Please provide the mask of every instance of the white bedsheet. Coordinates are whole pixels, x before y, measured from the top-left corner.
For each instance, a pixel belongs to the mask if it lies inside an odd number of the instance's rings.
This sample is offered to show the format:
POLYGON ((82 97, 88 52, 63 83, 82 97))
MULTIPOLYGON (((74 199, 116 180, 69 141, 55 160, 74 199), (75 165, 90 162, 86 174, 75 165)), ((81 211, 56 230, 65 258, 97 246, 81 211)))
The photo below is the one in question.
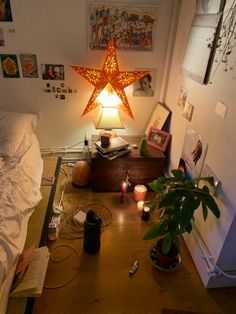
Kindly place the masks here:
POLYGON ((41 197, 40 188, 43 166, 43 162, 41 158, 38 140, 33 133, 30 139, 31 143, 27 149, 19 150, 15 156, 5 160, 1 159, 0 162, 0 288, 3 281, 21 253, 24 247, 26 237, 28 220, 33 211, 34 206, 40 201, 41 197))

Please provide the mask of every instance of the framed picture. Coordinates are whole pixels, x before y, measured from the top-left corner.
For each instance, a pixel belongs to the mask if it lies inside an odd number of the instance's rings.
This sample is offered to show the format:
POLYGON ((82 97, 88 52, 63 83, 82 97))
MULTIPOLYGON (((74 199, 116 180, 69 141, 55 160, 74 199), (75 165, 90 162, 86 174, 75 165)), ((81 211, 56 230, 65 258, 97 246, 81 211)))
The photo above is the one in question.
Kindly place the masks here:
POLYGON ((165 107, 159 102, 154 110, 146 128, 145 133, 146 136, 148 134, 151 127, 162 129, 170 113, 170 110, 165 107))
POLYGON ((157 6, 143 5, 131 5, 105 2, 107 3, 90 3, 88 9, 88 33, 89 49, 96 50, 107 49, 107 45, 111 37, 116 38, 116 47, 120 49, 146 51, 153 51, 154 41, 157 23, 157 16, 158 8, 157 6))
POLYGON ((171 134, 157 128, 151 127, 148 134, 147 139, 147 141, 149 145, 158 149, 162 151, 163 152, 165 152, 169 143, 171 138, 171 134))

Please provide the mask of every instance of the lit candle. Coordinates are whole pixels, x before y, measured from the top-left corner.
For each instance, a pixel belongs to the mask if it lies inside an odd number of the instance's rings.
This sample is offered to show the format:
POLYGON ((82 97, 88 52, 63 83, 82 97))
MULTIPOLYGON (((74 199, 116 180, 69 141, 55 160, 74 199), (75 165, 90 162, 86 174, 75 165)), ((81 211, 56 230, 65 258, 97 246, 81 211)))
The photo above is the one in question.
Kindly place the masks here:
POLYGON ((136 185, 134 189, 134 200, 136 201, 140 201, 140 200, 144 201, 146 197, 147 192, 147 188, 143 185, 136 185))
POLYGON ((120 201, 122 204, 124 200, 124 196, 127 190, 127 183, 126 182, 122 182, 121 192, 121 196, 120 201))
POLYGON ((137 204, 137 208, 138 212, 140 212, 141 214, 143 207, 144 201, 140 200, 142 201, 138 201, 137 204))
POLYGON ((146 221, 149 220, 150 216, 149 209, 150 211, 150 208, 146 206, 145 206, 142 211, 142 218, 141 216, 142 220, 146 221))

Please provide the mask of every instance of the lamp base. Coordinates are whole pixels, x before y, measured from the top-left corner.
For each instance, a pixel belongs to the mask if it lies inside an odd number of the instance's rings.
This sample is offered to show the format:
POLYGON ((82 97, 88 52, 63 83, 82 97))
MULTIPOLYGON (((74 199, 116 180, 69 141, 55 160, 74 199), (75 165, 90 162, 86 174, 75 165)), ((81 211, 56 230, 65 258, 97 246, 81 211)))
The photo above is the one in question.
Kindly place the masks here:
POLYGON ((110 139, 117 136, 117 133, 113 130, 102 130, 99 134, 100 139, 101 143, 102 148, 103 147, 105 147, 109 146, 110 142, 110 139))

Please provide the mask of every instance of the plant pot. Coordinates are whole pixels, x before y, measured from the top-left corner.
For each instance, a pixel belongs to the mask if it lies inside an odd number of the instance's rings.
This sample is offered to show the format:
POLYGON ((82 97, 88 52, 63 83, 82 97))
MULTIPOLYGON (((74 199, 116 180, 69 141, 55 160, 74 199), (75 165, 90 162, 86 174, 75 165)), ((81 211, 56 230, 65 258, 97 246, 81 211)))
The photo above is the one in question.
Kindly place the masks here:
POLYGON ((162 240, 159 240, 159 241, 153 244, 150 248, 148 253, 150 261, 154 267, 160 270, 169 272, 178 269, 181 264, 181 258, 180 254, 175 251, 175 253, 171 252, 167 254, 163 254, 161 250, 161 248, 162 240))

